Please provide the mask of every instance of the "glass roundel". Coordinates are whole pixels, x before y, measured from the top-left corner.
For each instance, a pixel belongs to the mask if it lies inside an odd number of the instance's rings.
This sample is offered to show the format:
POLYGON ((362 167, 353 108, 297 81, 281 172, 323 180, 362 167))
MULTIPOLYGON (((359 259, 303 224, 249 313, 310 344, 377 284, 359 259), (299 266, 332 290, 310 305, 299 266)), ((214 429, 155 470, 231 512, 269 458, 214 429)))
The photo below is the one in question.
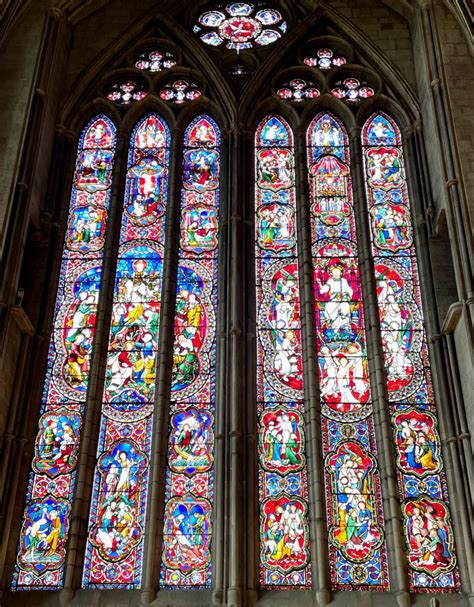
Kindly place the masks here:
POLYGON ((225 6, 220 4, 215 10, 210 10, 202 13, 194 27, 194 31, 204 43, 210 46, 218 47, 225 44, 226 48, 240 52, 240 50, 269 45, 277 41, 287 29, 287 24, 280 12, 272 8, 258 7, 258 11, 252 3, 231 3, 225 6))

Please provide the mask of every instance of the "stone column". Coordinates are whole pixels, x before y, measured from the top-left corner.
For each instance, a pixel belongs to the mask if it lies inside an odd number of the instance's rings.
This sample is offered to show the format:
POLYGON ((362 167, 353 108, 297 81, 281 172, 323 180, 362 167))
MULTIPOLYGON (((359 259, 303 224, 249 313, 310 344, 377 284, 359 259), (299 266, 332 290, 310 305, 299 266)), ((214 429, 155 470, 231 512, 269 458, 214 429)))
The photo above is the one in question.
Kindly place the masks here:
POLYGON ((310 198, 307 180, 306 141, 304 129, 297 129, 296 134, 295 159, 296 173, 297 217, 297 237, 300 279, 303 363, 304 377, 306 450, 308 481, 310 531, 312 548, 311 559, 313 585, 316 602, 321 606, 327 605, 331 600, 329 576, 329 567, 324 468, 321 439, 321 416, 318 374, 318 354, 316 350, 315 308, 310 215, 310 198))
MULTIPOLYGON (((456 364, 453 360, 453 350, 449 351, 450 337, 442 338, 437 315, 430 306, 424 306, 429 351, 433 369, 433 379, 436 389, 437 416, 445 469, 448 483, 450 502, 457 542, 457 552, 461 573, 462 586, 466 593, 472 592, 472 586, 469 580, 473 580, 472 542, 470 534, 471 521, 469 515, 471 506, 465 492, 467 473, 467 469, 462 465, 464 453, 460 444, 467 433, 465 426, 459 426, 462 422, 457 413, 456 399, 459 395, 460 387, 456 373, 456 364)), ((430 204, 422 204, 423 189, 419 186, 423 175, 417 163, 416 144, 416 129, 410 128, 405 131, 405 137, 407 142, 405 159, 409 175, 410 194, 415 218, 414 227, 417 255, 419 261, 421 290, 424 302, 436 302, 436 297, 429 253, 429 246, 425 219, 415 219, 423 216, 417 211, 424 206, 430 208, 430 204)), ((472 468, 472 455, 468 468, 472 468)), ((462 401, 458 407, 463 409, 462 401)), ((449 325, 444 330, 449 331, 449 325)))
POLYGON ((360 273, 363 296, 363 308, 366 321, 366 338, 374 423, 377 446, 384 512, 386 542, 389 561, 390 579, 391 588, 395 593, 400 607, 409 607, 410 601, 406 558, 404 548, 399 494, 395 462, 392 430, 386 386, 385 369, 380 333, 379 315, 375 277, 373 269, 374 263, 372 254, 363 165, 363 152, 361 142, 361 129, 355 126, 350 133, 350 144, 354 205, 358 239, 360 273))
MULTIPOLYGON (((455 138, 452 120, 449 110, 449 102, 446 81, 442 61, 443 54, 438 33, 435 8, 431 0, 418 0, 419 4, 418 20, 423 39, 428 65, 429 75, 431 82, 432 97, 437 119, 436 124, 441 147, 446 188, 447 214, 454 260, 454 268, 461 299, 466 302, 467 328, 472 326, 474 311, 474 290, 472 274, 472 255, 469 231, 469 222, 467 218, 467 202, 464 197, 463 190, 460 186, 460 175, 458 154, 455 145, 455 138)), ((472 335, 466 334, 467 339, 472 343, 472 335)))
POLYGON ((227 607, 240 607, 243 603, 244 545, 244 497, 242 489, 242 478, 244 415, 245 392, 242 372, 245 363, 243 355, 243 316, 245 292, 245 274, 244 270, 245 260, 245 251, 242 245, 243 229, 244 190, 241 186, 242 178, 242 168, 244 161, 244 132, 235 124, 229 136, 230 167, 229 184, 231 190, 229 244, 229 321, 228 325, 229 337, 229 364, 227 371, 229 382, 228 398, 229 402, 228 451, 229 478, 228 482, 229 494, 227 523, 228 529, 228 582, 226 602, 227 607))
POLYGON ((10 313, 10 307, 14 305, 31 215, 40 208, 40 203, 33 193, 35 185, 37 188, 44 174, 47 179, 47 155, 43 157, 42 152, 48 151, 47 146, 52 140, 50 127, 54 124, 52 116, 56 110, 56 101, 58 96, 57 81, 58 66, 64 56, 69 34, 65 18, 61 10, 55 8, 45 12, 43 29, 37 65, 32 84, 28 110, 25 116, 27 139, 21 158, 17 181, 13 186, 12 219, 7 228, 6 254, 0 264, 0 275, 2 279, 0 286, 0 354, 6 354, 2 352, 9 326, 14 320, 10 313))
POLYGON ((229 224, 228 218, 231 198, 229 167, 229 134, 226 130, 222 132, 219 219, 219 237, 218 288, 218 302, 216 336, 217 341, 216 364, 216 382, 214 464, 213 543, 213 581, 212 602, 216 605, 222 604, 224 600, 225 574, 225 534, 226 518, 225 514, 226 506, 226 442, 227 400, 226 396, 228 387, 227 376, 227 360, 228 338, 226 331, 227 315, 228 256, 229 224))
POLYGON ((24 310, 19 305, 11 309, 21 334, 20 349, 17 365, 17 380, 13 393, 6 430, 4 436, 2 457, 0 471, 0 495, 9 496, 1 505, 0 511, 2 520, 2 539, 0 545, 0 572, 1 588, 9 586, 9 580, 3 577, 8 572, 6 568, 7 552, 11 537, 14 512, 17 506, 17 495, 23 461, 24 448, 28 441, 24 435, 24 420, 26 397, 25 388, 27 384, 28 368, 26 364, 31 354, 31 343, 34 339, 35 330, 24 310))

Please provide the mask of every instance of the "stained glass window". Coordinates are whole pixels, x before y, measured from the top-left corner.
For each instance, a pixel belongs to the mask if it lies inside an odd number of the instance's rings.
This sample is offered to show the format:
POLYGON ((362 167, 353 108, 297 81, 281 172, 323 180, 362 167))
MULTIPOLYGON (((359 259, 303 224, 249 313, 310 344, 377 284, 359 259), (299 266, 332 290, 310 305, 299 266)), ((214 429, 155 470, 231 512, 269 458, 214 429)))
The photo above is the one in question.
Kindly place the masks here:
POLYGON ((387 588, 388 580, 381 494, 371 399, 360 274, 358 264, 358 247, 351 179, 350 159, 347 134, 341 122, 330 114, 324 113, 314 118, 307 131, 308 164, 311 210, 311 234, 314 275, 316 330, 322 422, 322 438, 325 475, 331 580, 333 588, 341 590, 387 588))
POLYGON ((148 95, 144 85, 131 80, 128 80, 123 82, 114 84, 107 93, 107 99, 118 105, 127 106, 136 101, 141 101, 148 95))
POLYGON ((350 77, 343 80, 337 81, 331 91, 331 94, 336 98, 347 101, 349 103, 358 103, 363 100, 373 96, 375 94, 374 89, 368 86, 367 82, 362 82, 355 78, 350 77))
POLYGON ((177 62, 173 54, 166 51, 154 50, 150 51, 142 52, 135 63, 136 68, 143 71, 158 72, 169 69, 175 66, 177 62))
POLYGON ((413 227, 404 164, 404 157, 400 130, 392 119, 380 111, 370 117, 363 128, 364 163, 370 219, 372 248, 378 301, 382 346, 385 358, 386 386, 389 398, 397 460, 398 476, 411 589, 415 591, 450 590, 459 588, 453 533, 441 452, 426 336, 423 321, 419 275, 413 236, 413 227))
POLYGON ((191 587, 210 587, 212 570, 211 562, 214 436, 217 289, 219 185, 220 177, 220 130, 210 116, 202 115, 192 121, 185 133, 181 201, 180 240, 175 319, 167 476, 161 585, 168 588, 191 587))
POLYGON ((304 410, 298 258, 297 259, 294 147, 292 130, 281 116, 270 115, 261 122, 256 132, 256 247, 257 349, 257 384, 260 530, 260 585, 265 588, 278 587, 311 587, 311 582, 307 475, 305 455, 304 410))
POLYGON ((160 308, 167 198, 170 134, 166 124, 157 114, 150 114, 141 120, 132 133, 128 159, 126 184, 106 367, 97 461, 94 477, 83 578, 83 587, 118 588, 140 588, 147 499, 149 460, 151 447, 160 315, 160 308))
POLYGON ((300 104, 307 100, 316 98, 320 95, 320 91, 312 82, 297 78, 285 83, 282 87, 278 89, 277 93, 280 98, 292 102, 296 104, 300 104))
POLYGON ((13 585, 14 589, 33 589, 60 588, 62 584, 72 502, 74 493, 79 445, 90 373, 99 295, 101 287, 103 254, 108 215, 116 141, 114 125, 106 116, 97 116, 85 127, 79 143, 64 246, 61 265, 41 408, 41 414, 21 531, 13 585))
POLYGON ((187 102, 193 101, 197 99, 201 96, 201 92, 197 84, 183 80, 179 80, 166 85, 159 92, 160 98, 176 105, 182 105, 187 102))
POLYGON ((199 34, 200 39, 206 44, 214 47, 218 47, 225 43, 226 48, 239 52, 244 49, 248 49, 261 46, 266 46, 276 42, 287 29, 287 24, 278 10, 262 7, 257 10, 253 4, 244 2, 238 2, 218 7, 219 10, 206 11, 199 17, 198 22, 194 27, 194 33, 199 34))
POLYGON ((322 70, 328 70, 334 67, 340 66, 346 63, 347 59, 343 56, 337 56, 332 49, 328 48, 321 48, 317 51, 315 56, 311 55, 305 57, 304 62, 307 65, 311 67, 316 67, 322 70))

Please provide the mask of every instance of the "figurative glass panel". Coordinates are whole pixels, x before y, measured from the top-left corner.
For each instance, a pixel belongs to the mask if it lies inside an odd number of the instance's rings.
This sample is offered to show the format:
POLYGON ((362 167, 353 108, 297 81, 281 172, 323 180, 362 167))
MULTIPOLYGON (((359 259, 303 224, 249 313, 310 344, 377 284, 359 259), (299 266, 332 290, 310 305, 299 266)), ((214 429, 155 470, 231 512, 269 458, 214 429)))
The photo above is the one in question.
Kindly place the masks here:
POLYGON ((213 485, 215 388, 218 245, 218 223, 220 168, 220 130, 210 116, 202 115, 191 122, 185 133, 181 201, 179 263, 178 267, 171 394, 169 437, 161 579, 161 586, 167 588, 210 588, 212 569, 211 562, 213 485))
POLYGON ((364 126, 362 138, 368 203, 370 219, 372 250, 374 257, 382 345, 385 359, 386 385, 389 398, 397 460, 398 476, 411 589, 415 591, 447 591, 459 588, 453 533, 441 452, 426 336, 423 321, 419 278, 400 130, 392 119, 382 112, 372 115, 364 126))
POLYGON ((32 466, 13 582, 13 589, 55 589, 62 586, 63 575, 81 432, 88 387, 102 273, 103 255, 111 188, 116 139, 116 128, 106 116, 97 116, 85 127, 79 143, 57 294, 41 408, 41 413, 32 466))
POLYGON ((324 113, 315 117, 307 130, 308 170, 311 206, 311 234, 314 281, 316 328, 321 408, 322 438, 325 475, 331 580, 334 589, 342 590, 365 589, 387 590, 388 580, 380 479, 376 458, 377 452, 372 411, 360 274, 358 266, 358 248, 350 169, 350 158, 346 131, 340 121, 330 114, 324 113))
POLYGON ((97 461, 94 478, 82 585, 87 588, 139 588, 141 581, 149 464, 151 445, 160 316, 160 308, 168 179, 170 134, 166 124, 157 114, 149 114, 138 123, 132 134, 128 158, 125 197, 121 227, 103 398, 97 461))
POLYGON ((261 122, 256 133, 256 247, 257 351, 257 384, 260 532, 260 585, 265 588, 278 587, 311 587, 311 581, 307 475, 305 449, 302 353, 296 218, 294 150, 293 133, 284 119, 271 114, 261 122))

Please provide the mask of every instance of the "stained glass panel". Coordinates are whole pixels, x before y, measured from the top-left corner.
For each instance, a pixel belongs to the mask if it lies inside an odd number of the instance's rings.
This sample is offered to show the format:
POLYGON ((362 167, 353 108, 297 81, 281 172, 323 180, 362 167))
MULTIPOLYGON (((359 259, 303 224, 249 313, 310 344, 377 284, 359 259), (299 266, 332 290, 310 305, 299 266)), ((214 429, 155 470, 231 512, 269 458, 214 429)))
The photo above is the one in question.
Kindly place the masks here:
POLYGON ((125 197, 121 228, 103 398, 97 461, 94 479, 82 586, 89 588, 140 588, 148 483, 148 469, 151 446, 160 313, 161 291, 168 180, 170 134, 166 124, 158 115, 150 114, 138 123, 132 134, 128 158, 125 197))
POLYGON ((316 67, 322 70, 328 70, 334 67, 338 67, 346 63, 347 59, 343 56, 336 56, 333 50, 329 48, 325 47, 318 50, 315 56, 311 55, 307 56, 303 61, 305 65, 312 67, 316 67))
POLYGON ((211 559, 214 476, 214 440, 216 336, 219 196, 220 172, 220 132, 216 123, 207 115, 201 115, 191 122, 185 133, 181 199, 180 240, 174 337, 168 457, 164 522, 163 557, 161 573, 161 586, 167 588, 210 588, 212 569, 211 559))
POLYGON ((441 452, 426 336, 424 327, 419 278, 400 130, 392 119, 380 112, 370 117, 363 129, 364 162, 381 331, 382 345, 385 359, 386 385, 389 397, 397 459, 398 479, 404 524, 411 590, 416 591, 446 591, 459 589, 453 533, 441 452))
POLYGON ((260 584, 262 588, 311 587, 311 582, 307 474, 305 452, 303 381, 298 260, 297 256, 294 148, 292 131, 284 119, 271 114, 261 122, 256 134, 256 261, 257 337, 257 387, 260 524, 260 584))
POLYGON ((343 590, 366 589, 387 589, 388 580, 380 479, 376 457, 377 452, 372 411, 360 274, 358 264, 358 247, 352 191, 349 148, 346 131, 340 121, 326 112, 314 118, 307 131, 308 168, 311 208, 311 234, 314 277, 316 329, 322 421, 322 435, 326 490, 331 580, 334 589, 343 590))
POLYGON ((16 566, 12 585, 14 589, 53 589, 62 587, 62 583, 81 431, 88 386, 102 272, 103 254, 109 207, 116 139, 116 131, 112 122, 105 116, 97 116, 85 127, 79 143, 57 294, 40 418, 19 544, 16 566))
POLYGON ((349 103, 355 104, 360 102, 364 99, 372 97, 375 93, 374 89, 368 86, 367 82, 362 82, 355 78, 346 78, 335 83, 335 87, 331 89, 331 94, 338 99, 344 100, 349 103))
POLYGON ((300 104, 308 100, 316 98, 320 95, 320 91, 312 82, 301 79, 294 79, 289 82, 285 83, 282 87, 278 89, 277 93, 280 98, 296 104, 300 104))

